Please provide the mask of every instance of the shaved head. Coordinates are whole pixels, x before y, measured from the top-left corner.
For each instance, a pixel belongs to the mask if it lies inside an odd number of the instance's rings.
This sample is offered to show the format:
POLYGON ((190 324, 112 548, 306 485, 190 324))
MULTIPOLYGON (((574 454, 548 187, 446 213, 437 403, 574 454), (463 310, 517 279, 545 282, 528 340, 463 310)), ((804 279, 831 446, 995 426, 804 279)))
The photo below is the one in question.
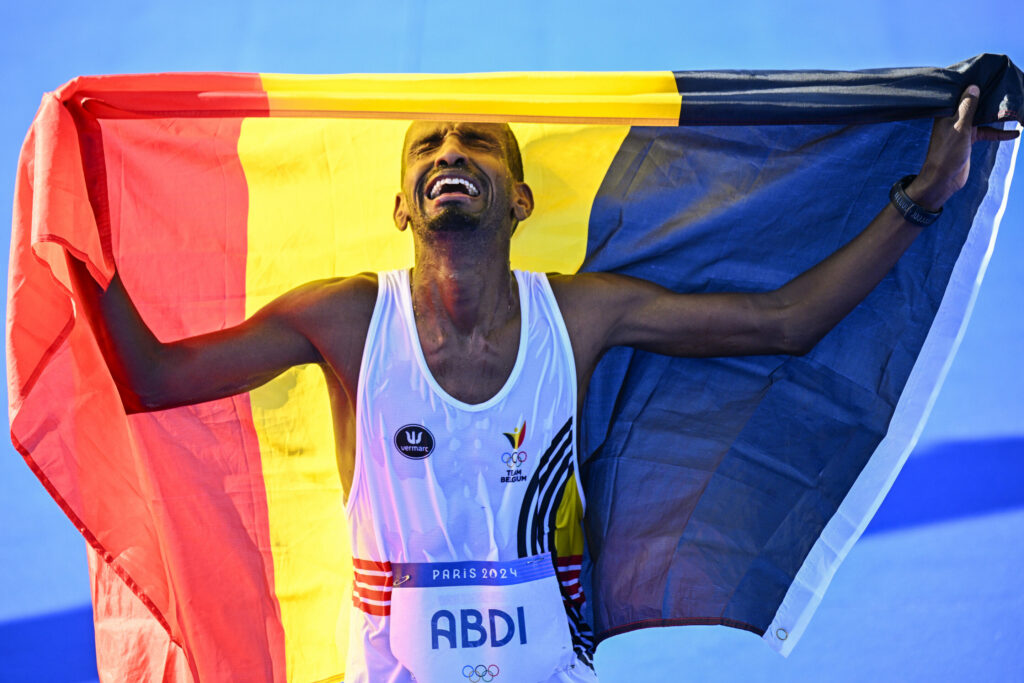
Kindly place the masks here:
MULTIPOLYGON (((514 179, 519 182, 524 182, 524 171, 521 153, 518 141, 508 123, 483 123, 478 125, 499 129, 507 164, 514 179)), ((434 122, 420 121, 413 121, 408 128, 404 136, 401 164, 401 173, 404 180, 406 166, 406 162, 412 134, 416 128, 425 125, 434 125, 434 122)))
POLYGON ((394 218, 397 228, 402 229, 409 225, 432 232, 474 231, 482 225, 513 231, 518 223, 529 216, 533 208, 532 192, 523 179, 524 173, 519 145, 510 127, 504 123, 417 121, 408 126, 403 144, 401 189, 396 196, 394 218))

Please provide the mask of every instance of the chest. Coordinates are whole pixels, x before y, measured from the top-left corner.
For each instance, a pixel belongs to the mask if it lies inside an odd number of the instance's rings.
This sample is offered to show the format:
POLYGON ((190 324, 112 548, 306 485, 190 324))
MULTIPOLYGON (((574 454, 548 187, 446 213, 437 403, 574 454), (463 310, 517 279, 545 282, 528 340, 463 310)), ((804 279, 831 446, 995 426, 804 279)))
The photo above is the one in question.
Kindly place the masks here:
POLYGON ((483 403, 498 393, 507 382, 514 369, 518 355, 520 340, 520 320, 517 318, 488 336, 463 338, 453 335, 435 335, 422 331, 417 332, 424 361, 428 370, 442 390, 457 400, 470 404, 483 403))
MULTIPOLYGON (((383 296, 368 335, 361 376, 357 411, 360 484, 354 484, 356 507, 374 501, 371 517, 389 557, 420 558, 510 557, 539 554, 532 541, 548 539, 547 527, 575 470, 573 433, 576 391, 571 352, 554 314, 539 301, 526 298, 520 317, 497 334, 470 344, 416 327, 410 306, 394 305, 383 296)), ((393 288, 400 304, 405 288, 393 288)))

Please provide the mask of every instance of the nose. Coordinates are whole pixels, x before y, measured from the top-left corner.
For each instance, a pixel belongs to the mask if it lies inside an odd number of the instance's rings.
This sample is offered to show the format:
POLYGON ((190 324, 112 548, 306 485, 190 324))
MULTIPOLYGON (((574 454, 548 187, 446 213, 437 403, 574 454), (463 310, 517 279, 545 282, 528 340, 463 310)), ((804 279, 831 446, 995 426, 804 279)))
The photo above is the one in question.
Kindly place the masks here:
POLYGON ((465 165, 467 160, 465 153, 457 137, 453 135, 447 135, 438 150, 434 163, 434 167, 445 167, 465 165))

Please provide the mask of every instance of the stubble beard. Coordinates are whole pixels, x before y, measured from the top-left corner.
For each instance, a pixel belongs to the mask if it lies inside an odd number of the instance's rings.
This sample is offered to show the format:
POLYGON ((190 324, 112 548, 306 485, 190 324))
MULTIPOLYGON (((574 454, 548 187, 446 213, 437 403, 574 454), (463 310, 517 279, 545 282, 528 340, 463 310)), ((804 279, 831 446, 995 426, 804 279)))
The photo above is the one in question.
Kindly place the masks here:
POLYGON ((444 233, 465 232, 473 232, 481 226, 481 217, 470 215, 455 206, 448 206, 442 211, 426 221, 425 226, 428 232, 444 233))

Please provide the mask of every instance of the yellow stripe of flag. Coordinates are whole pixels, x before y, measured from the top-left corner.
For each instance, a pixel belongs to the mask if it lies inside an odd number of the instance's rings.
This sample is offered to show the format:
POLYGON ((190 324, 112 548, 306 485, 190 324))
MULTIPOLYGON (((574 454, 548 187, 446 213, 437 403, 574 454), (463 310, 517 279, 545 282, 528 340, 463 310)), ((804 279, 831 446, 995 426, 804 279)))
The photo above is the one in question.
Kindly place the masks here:
MULTIPOLYGON (((390 218, 399 181, 401 144, 408 122, 391 120, 270 117, 244 120, 238 148, 249 190, 246 315, 250 315, 282 292, 313 279, 403 267, 412 264, 411 237, 394 228, 390 218)), ((276 591, 284 627, 289 681, 316 681, 340 675, 344 666, 351 588, 348 536, 326 387, 319 367, 307 366, 286 373, 250 394, 260 446, 267 494, 276 591)), ((522 148, 527 182, 533 187, 538 211, 520 226, 513 240, 513 266, 532 270, 574 272, 584 258, 590 208, 605 173, 628 130, 627 126, 514 124, 522 148)), ((265 83, 272 100, 279 96, 276 85, 291 80, 271 76, 265 83)))
POLYGON ((492 74, 446 75, 349 75, 341 76, 266 74, 262 77, 273 115, 318 113, 346 117, 484 120, 625 125, 677 125, 679 117, 681 98, 672 72, 614 72, 602 73, 546 72, 540 73, 511 72, 492 74))

